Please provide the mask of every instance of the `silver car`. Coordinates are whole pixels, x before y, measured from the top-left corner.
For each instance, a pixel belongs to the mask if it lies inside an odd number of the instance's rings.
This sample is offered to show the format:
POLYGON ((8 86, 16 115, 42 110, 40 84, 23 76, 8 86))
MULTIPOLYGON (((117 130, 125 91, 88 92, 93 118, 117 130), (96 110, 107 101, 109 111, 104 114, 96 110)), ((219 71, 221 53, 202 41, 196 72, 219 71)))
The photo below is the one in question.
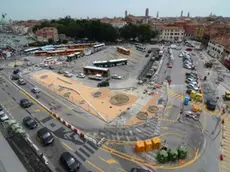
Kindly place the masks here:
POLYGON ((9 119, 9 117, 2 111, 0 111, 0 118, 1 122, 3 122, 9 119))

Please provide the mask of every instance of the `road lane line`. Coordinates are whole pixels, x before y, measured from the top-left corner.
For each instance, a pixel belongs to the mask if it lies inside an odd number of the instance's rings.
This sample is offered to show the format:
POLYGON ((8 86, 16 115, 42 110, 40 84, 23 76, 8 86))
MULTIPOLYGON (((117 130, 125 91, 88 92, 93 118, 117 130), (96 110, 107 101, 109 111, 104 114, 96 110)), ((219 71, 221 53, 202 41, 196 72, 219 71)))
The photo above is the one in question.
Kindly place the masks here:
POLYGON ((63 142, 62 143, 63 145, 70 150, 73 151, 73 149, 67 144, 63 142))
POLYGON ((100 168, 96 166, 96 165, 91 162, 87 160, 86 162, 100 172, 105 172, 100 168))

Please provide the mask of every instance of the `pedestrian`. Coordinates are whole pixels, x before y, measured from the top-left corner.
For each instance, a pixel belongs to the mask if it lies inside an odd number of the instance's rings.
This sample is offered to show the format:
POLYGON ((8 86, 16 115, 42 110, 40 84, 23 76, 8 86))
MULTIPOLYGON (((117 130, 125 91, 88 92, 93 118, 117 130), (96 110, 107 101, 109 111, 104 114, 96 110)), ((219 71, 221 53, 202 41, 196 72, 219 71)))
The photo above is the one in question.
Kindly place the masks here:
POLYGON ((223 107, 222 111, 222 115, 225 114, 225 108, 223 107))

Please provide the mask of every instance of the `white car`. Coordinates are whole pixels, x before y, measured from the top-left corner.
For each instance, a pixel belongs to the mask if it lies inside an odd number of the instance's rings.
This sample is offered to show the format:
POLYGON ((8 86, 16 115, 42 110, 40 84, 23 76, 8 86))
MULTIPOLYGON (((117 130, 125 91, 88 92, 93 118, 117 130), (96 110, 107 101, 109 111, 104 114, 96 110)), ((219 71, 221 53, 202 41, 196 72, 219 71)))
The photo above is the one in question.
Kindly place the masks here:
POLYGON ((73 74, 67 71, 65 71, 64 74, 64 76, 68 77, 72 77, 73 75, 73 74))
POLYGON ((85 78, 85 75, 82 73, 80 73, 76 76, 79 78, 85 78))
POLYGON ((197 82, 193 80, 189 82, 189 84, 196 85, 198 85, 198 82, 197 82))
POLYGON ((122 76, 115 74, 114 74, 110 76, 112 77, 110 78, 115 79, 122 79, 122 76))
POLYGON ((181 52, 179 55, 179 57, 183 57, 184 56, 181 52))
POLYGON ((3 122, 9 119, 9 117, 2 111, 0 111, 0 118, 1 122, 3 122))
POLYGON ((31 90, 31 91, 36 94, 41 92, 41 90, 39 88, 35 87, 31 90))
POLYGON ((194 87, 198 87, 198 85, 190 82, 188 85, 194 87))

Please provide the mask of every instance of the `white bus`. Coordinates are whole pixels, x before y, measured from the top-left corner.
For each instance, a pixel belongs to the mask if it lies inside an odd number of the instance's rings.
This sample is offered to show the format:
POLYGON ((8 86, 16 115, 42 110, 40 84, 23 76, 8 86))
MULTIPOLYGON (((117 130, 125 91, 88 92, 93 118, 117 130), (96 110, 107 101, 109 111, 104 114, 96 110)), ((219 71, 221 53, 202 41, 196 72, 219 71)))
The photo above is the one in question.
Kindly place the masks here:
POLYGON ((144 46, 140 45, 136 45, 136 49, 140 51, 145 52, 146 50, 146 48, 144 46))
POLYGON ((99 44, 93 46, 94 52, 100 51, 101 50, 105 48, 105 44, 103 43, 99 44))

